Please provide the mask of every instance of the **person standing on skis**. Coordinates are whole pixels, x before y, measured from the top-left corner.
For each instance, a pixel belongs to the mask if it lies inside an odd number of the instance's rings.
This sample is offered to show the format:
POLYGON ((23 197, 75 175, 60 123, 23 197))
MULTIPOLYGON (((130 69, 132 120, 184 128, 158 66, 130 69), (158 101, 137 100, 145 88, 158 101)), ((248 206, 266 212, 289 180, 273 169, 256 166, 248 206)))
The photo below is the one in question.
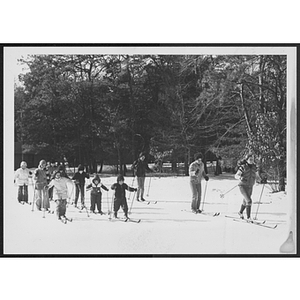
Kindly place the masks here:
POLYGON ((88 179, 90 178, 89 174, 84 171, 84 167, 80 164, 78 166, 78 172, 75 173, 72 179, 73 181, 74 179, 76 187, 75 202, 75 207, 77 207, 78 197, 79 199, 79 192, 81 195, 81 203, 83 209, 85 206, 85 191, 84 189, 85 185, 85 181, 86 177, 88 179))
POLYGON ((67 183, 69 182, 72 183, 72 180, 61 176, 61 172, 57 170, 54 174, 53 178, 48 185, 48 188, 53 188, 53 199, 56 203, 56 213, 59 220, 63 219, 61 218, 66 218, 66 209, 68 194, 68 187, 67 183))
POLYGON ((194 162, 191 163, 189 167, 190 185, 192 193, 192 199, 191 208, 192 212, 197 214, 203 212, 200 210, 201 196, 201 181, 203 176, 206 181, 210 180, 206 173, 204 168, 204 164, 202 161, 203 157, 202 153, 196 153, 194 156, 194 162))
POLYGON ((151 169, 150 169, 146 161, 145 160, 146 156, 144 152, 143 152, 141 153, 140 153, 139 157, 132 165, 132 169, 134 170, 134 174, 137 178, 138 187, 137 192, 137 201, 145 201, 144 196, 144 190, 146 171, 151 172, 155 172, 151 169))
POLYGON ((18 187, 18 202, 22 204, 27 203, 28 203, 28 189, 29 179, 32 175, 32 173, 27 167, 27 163, 24 161, 23 160, 20 164, 20 168, 16 170, 14 178, 14 181, 18 187))
POLYGON ((135 188, 130 187, 124 182, 125 180, 123 176, 120 174, 117 178, 117 183, 114 183, 111 187, 111 189, 115 191, 114 200, 114 218, 117 218, 117 214, 120 207, 122 207, 122 208, 124 212, 125 218, 128 218, 128 206, 126 198, 126 190, 131 191, 129 192, 137 191, 137 189, 135 188))
POLYGON ((108 188, 101 183, 101 180, 98 174, 97 174, 94 179, 93 179, 91 184, 87 185, 86 189, 92 188, 91 189, 91 205, 90 209, 92 213, 95 213, 95 206, 97 206, 98 212, 100 215, 104 214, 101 209, 102 196, 101 189, 101 188, 107 191, 108 191, 108 188))
POLYGON ((246 156, 244 160, 239 164, 238 169, 235 175, 235 179, 241 180, 238 185, 241 193, 244 198, 239 212, 238 213, 240 218, 244 219, 243 213, 246 208, 247 221, 251 221, 251 211, 252 201, 251 197, 254 185, 256 181, 261 183, 261 179, 256 166, 254 163, 254 157, 251 153, 246 156))
POLYGON ((46 162, 45 160, 41 160, 37 169, 36 169, 34 173, 35 187, 36 203, 37 209, 41 211, 43 207, 47 212, 50 208, 50 206, 47 188, 47 177, 46 162))

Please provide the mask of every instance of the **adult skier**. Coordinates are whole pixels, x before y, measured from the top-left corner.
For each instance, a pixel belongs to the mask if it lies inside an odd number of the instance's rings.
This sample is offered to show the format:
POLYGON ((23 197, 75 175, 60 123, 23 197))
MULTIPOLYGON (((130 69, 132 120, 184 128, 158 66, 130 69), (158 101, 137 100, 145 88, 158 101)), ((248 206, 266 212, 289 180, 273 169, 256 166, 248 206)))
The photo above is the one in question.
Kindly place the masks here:
POLYGON ((204 164, 202 161, 203 157, 202 153, 196 153, 194 156, 194 162, 191 163, 189 167, 190 185, 192 193, 192 201, 191 206, 192 212, 197 214, 203 212, 200 210, 201 196, 201 181, 203 176, 206 181, 210 180, 206 173, 204 168, 204 164))
POLYGON ((137 192, 137 201, 145 201, 144 196, 144 190, 146 171, 151 172, 155 172, 151 169, 150 169, 146 161, 145 160, 146 156, 144 152, 143 152, 141 153, 140 153, 139 157, 132 165, 132 169, 134 170, 134 174, 137 178, 138 187, 137 192))
POLYGON ((261 183, 261 179, 257 170, 257 168, 254 162, 254 156, 250 152, 245 158, 239 165, 235 177, 236 179, 240 180, 238 185, 241 193, 244 198, 243 199, 242 204, 240 210, 238 214, 240 218, 244 219, 243 213, 246 208, 247 221, 251 221, 251 211, 252 201, 251 197, 254 185, 256 181, 261 183))

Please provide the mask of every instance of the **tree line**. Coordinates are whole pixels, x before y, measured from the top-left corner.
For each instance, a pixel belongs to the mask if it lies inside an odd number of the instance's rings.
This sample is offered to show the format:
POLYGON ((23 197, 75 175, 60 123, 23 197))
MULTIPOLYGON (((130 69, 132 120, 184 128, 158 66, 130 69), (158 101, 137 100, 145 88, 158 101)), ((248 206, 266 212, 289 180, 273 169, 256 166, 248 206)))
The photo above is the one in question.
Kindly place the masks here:
POLYGON ((150 154, 153 159, 174 162, 184 162, 186 174, 194 152, 202 152, 208 159, 212 155, 222 158, 226 167, 232 168, 247 150, 251 150, 257 155, 260 169, 275 181, 279 182, 278 189, 284 190, 286 155, 286 70, 287 60, 285 55, 122 55, 31 55, 19 61, 28 68, 28 72, 19 75, 20 84, 15 86, 15 141, 24 141, 26 150, 44 154, 48 158, 67 157, 68 161, 89 166, 94 171, 97 164, 109 163, 118 165, 119 171, 124 171, 124 165, 135 160, 139 152, 144 151, 150 154))

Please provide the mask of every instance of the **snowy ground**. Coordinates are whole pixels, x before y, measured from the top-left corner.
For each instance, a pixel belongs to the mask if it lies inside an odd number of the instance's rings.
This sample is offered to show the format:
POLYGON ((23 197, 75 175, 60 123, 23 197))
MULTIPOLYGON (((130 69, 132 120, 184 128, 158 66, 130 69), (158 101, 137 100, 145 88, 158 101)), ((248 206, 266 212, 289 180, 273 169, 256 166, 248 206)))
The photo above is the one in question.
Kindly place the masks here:
MULTIPOLYGON (((170 255, 235 254, 279 254, 279 248, 286 239, 288 231, 288 208, 287 197, 284 192, 272 193, 266 184, 257 216, 258 220, 267 220, 267 224, 273 225, 278 224, 276 230, 234 221, 224 215, 235 216, 240 207, 241 197, 238 187, 234 189, 223 198, 219 197, 238 183, 231 174, 224 174, 216 177, 211 176, 208 183, 204 208, 205 212, 221 212, 220 216, 214 217, 203 215, 196 215, 190 212, 191 194, 188 177, 152 177, 149 195, 146 199, 157 202, 148 205, 134 201, 131 212, 130 217, 143 220, 139 224, 114 221, 109 221, 107 215, 87 215, 83 210, 82 214, 70 204, 67 209, 67 216, 73 218, 73 222, 65 225, 58 221, 55 214, 48 214, 43 218, 43 213, 36 211, 32 212, 32 206, 19 204, 16 199, 17 187, 13 187, 14 192, 5 197, 4 208, 4 254, 94 254, 98 255, 115 254, 134 255, 145 254, 170 255)), ((263 185, 255 185, 253 193, 252 217, 256 214, 258 201, 263 185)), ((107 212, 113 193, 110 189, 108 193, 104 191, 102 201, 103 211, 107 212)), ((116 181, 116 177, 102 177, 102 183, 108 187, 116 181)), ((33 189, 32 184, 29 188, 29 200, 33 200, 33 189)), ((90 204, 90 192, 86 192, 86 205, 90 204)), ((132 185, 132 177, 126 177, 126 183, 132 185)), ((146 193, 148 193, 149 177, 146 177, 146 193)), ((127 202, 130 208, 132 201, 133 192, 127 202)), ((55 210, 55 203, 51 202, 51 208, 55 210)), ((202 181, 203 193, 206 182, 202 181)), ((124 216, 121 209, 118 216, 124 216)))

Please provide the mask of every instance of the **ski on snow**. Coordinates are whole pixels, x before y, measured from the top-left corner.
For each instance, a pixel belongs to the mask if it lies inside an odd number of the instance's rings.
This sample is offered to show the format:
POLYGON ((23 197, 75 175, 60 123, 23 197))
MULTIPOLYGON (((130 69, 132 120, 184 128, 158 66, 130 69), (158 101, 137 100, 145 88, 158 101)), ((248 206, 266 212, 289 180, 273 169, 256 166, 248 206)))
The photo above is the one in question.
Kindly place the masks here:
POLYGON ((157 201, 150 201, 144 200, 146 201, 137 200, 137 201, 146 205, 153 204, 157 204, 157 201))
POLYGON ((127 222, 140 223, 141 221, 141 219, 124 218, 109 218, 110 221, 114 221, 127 222))
POLYGON ((215 217, 220 215, 220 212, 210 213, 211 212, 206 212, 202 211, 201 213, 196 213, 191 210, 183 210, 181 211, 190 212, 194 214, 201 215, 205 215, 215 217))
POLYGON ((74 220, 72 218, 68 218, 65 216, 61 216, 60 219, 62 223, 67 224, 67 222, 71 222, 74 220))
POLYGON ((232 220, 238 222, 243 222, 249 224, 251 224, 264 227, 272 229, 274 229, 277 227, 277 223, 276 225, 269 225, 265 224, 266 222, 266 220, 260 221, 253 220, 249 221, 250 220, 235 217, 231 216, 224 215, 226 216, 224 217, 230 218, 234 219, 232 220))

